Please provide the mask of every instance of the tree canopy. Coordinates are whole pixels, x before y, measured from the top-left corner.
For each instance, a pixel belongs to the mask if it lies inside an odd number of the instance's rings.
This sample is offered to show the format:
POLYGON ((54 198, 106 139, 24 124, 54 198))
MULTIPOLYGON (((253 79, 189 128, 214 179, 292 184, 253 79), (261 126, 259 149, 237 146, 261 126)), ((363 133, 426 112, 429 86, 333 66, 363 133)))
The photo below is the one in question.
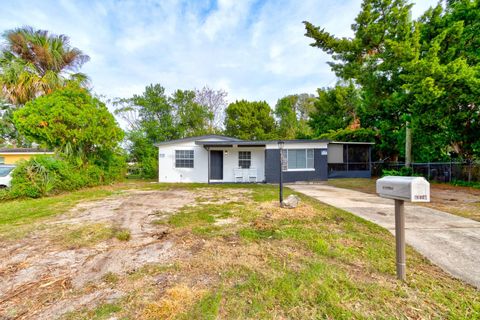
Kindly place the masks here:
POLYGON ((277 129, 278 137, 284 139, 303 139, 311 137, 311 130, 308 124, 309 115, 314 110, 314 96, 307 94, 296 94, 294 95, 289 95, 279 99, 275 107, 274 113, 277 120, 277 129))
POLYGON ((118 126, 113 116, 102 102, 96 98, 91 96, 87 90, 76 86, 70 86, 40 97, 27 103, 24 107, 14 112, 14 123, 20 133, 40 144, 60 151, 65 154, 72 154, 86 160, 99 152, 115 149, 123 137, 123 132, 118 126))
POLYGON ((0 56, 0 85, 2 89, 2 94, 10 104, 22 105, 42 94, 48 94, 72 81, 79 83, 85 83, 87 76, 77 71, 80 67, 89 60, 88 56, 75 47, 71 47, 67 36, 50 34, 44 30, 36 30, 31 27, 23 27, 4 32, 3 37, 6 43, 3 47, 0 56))
POLYGON ((349 126, 360 126, 359 113, 362 107, 361 91, 351 83, 348 85, 337 84, 334 88, 322 88, 317 91, 318 95, 314 101, 314 109, 310 114, 310 119, 309 124, 313 130, 315 136, 319 136, 327 132, 343 129, 349 126))
POLYGON ((429 10, 416 22, 411 19, 411 5, 405 0, 363 0, 361 11, 352 25, 354 38, 339 38, 309 22, 305 22, 306 36, 314 40, 312 46, 317 47, 331 55, 333 61, 328 64, 340 79, 353 82, 361 89, 362 107, 358 115, 361 126, 376 131, 377 147, 380 157, 394 160, 404 155, 405 132, 408 126, 413 132, 414 157, 418 160, 439 160, 454 152, 467 159, 478 155, 479 107, 478 103, 479 81, 479 60, 478 43, 480 6, 478 0, 462 0, 448 1, 445 8, 439 5, 429 10))
POLYGON ((128 123, 127 131, 128 149, 130 153, 131 161, 138 163, 142 177, 154 177, 157 173, 157 151, 154 145, 157 142, 205 134, 213 132, 211 125, 214 116, 207 104, 200 104, 196 98, 196 93, 192 90, 176 90, 171 96, 167 96, 163 87, 159 84, 148 85, 142 94, 128 98, 115 101, 117 108, 115 113, 128 123))
POLYGON ((275 137, 275 123, 270 106, 264 101, 255 101, 251 102, 244 100, 237 101, 228 105, 226 110, 225 125, 225 135, 247 140, 261 140, 270 139, 275 137))

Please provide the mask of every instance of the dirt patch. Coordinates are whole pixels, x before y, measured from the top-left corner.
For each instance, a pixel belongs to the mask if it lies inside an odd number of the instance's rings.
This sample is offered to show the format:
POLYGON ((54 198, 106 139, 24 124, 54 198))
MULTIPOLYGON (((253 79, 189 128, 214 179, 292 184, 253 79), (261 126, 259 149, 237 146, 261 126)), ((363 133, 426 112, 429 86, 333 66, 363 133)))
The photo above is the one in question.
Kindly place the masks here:
POLYGON ((222 226, 234 224, 238 222, 240 220, 237 218, 226 218, 224 219, 217 219, 214 224, 216 226, 222 226))
POLYGON ((282 219, 299 219, 301 220, 306 219, 310 219, 313 217, 318 215, 318 212, 311 206, 301 201, 298 206, 293 209, 281 208, 277 201, 268 202, 262 203, 259 207, 261 211, 265 212, 265 217, 271 219, 275 220, 282 219))
POLYGON ((480 221, 480 190, 472 188, 462 187, 447 185, 432 184, 431 197, 431 203, 423 204, 424 205, 439 210, 462 216, 479 221, 480 221))
MULTIPOLYGON (((197 194, 191 191, 183 190, 153 191, 142 191, 132 190, 123 195, 105 199, 100 201, 86 202, 78 205, 67 213, 46 224, 45 228, 20 241, 2 246, 0 250, 0 319, 21 318, 52 319, 71 309, 86 305, 92 307, 97 302, 111 295, 111 291, 86 293, 81 291, 90 283, 97 281, 108 273, 125 274, 146 264, 166 263, 175 258, 189 254, 176 247, 176 239, 168 239, 168 227, 152 223, 158 218, 158 213, 171 214, 183 206, 195 204, 197 194), (94 224, 106 224, 113 229, 129 230, 130 238, 127 242, 112 238, 84 246, 73 248, 67 248, 57 240, 62 237, 51 232, 67 232, 76 226, 94 224)), ((115 292, 117 296, 123 293, 115 292)))
POLYGON ((204 188, 200 188, 195 191, 197 202, 204 204, 220 204, 236 202, 242 202, 247 201, 253 190, 247 189, 241 189, 237 188, 231 189, 222 189, 204 188))

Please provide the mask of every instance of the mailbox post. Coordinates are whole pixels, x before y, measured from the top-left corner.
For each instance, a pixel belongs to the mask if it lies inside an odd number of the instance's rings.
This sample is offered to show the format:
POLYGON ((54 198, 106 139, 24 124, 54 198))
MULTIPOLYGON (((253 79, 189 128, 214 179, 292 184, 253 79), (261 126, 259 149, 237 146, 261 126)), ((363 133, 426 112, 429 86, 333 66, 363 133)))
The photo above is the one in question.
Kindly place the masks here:
POLYGON ((377 180, 376 185, 376 190, 380 197, 391 199, 395 200, 395 227, 396 249, 396 270, 398 279, 404 281, 406 280, 406 264, 405 241, 405 224, 404 201, 415 202, 430 202, 430 186, 428 181, 422 177, 406 177, 388 176, 377 180))
POLYGON ((404 281, 406 280, 406 261, 405 238, 405 223, 404 204, 404 200, 395 199, 395 228, 396 250, 396 270, 398 279, 404 281))

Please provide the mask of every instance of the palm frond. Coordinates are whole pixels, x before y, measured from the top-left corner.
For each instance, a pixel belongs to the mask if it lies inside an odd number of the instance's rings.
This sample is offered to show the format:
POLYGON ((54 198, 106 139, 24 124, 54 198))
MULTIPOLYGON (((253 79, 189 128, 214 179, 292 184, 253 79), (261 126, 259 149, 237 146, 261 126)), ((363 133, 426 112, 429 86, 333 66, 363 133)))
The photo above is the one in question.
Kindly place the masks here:
POLYGON ((17 104, 22 104, 42 94, 49 93, 58 88, 74 82, 81 86, 85 86, 89 84, 87 75, 77 72, 80 67, 89 60, 89 57, 77 48, 70 46, 69 38, 65 35, 50 34, 45 30, 36 30, 28 26, 6 31, 3 36, 6 41, 6 47, 0 55, 0 82, 1 94, 7 101, 17 104))

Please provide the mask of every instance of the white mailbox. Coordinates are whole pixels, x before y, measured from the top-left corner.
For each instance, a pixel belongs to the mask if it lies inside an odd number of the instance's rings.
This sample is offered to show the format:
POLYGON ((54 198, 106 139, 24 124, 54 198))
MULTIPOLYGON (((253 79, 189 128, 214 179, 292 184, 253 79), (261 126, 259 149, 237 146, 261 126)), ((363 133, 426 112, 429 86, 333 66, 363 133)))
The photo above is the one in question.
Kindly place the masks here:
POLYGON ((420 177, 386 176, 376 181, 376 191, 380 196, 385 198, 401 200, 413 202, 430 202, 430 184, 424 177, 420 177))

